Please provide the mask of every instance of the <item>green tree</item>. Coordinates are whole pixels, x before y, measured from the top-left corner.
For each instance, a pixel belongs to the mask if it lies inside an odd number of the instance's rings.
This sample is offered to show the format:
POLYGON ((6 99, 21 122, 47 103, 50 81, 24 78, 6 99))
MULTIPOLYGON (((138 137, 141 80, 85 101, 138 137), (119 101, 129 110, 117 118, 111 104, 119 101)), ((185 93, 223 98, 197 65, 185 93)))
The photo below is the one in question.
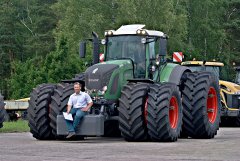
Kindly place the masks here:
POLYGON ((66 38, 62 37, 61 38, 57 43, 56 51, 54 51, 47 55, 43 65, 43 70, 47 80, 47 82, 56 83, 57 83, 64 79, 70 79, 74 77, 74 75, 82 72, 84 68, 85 67, 79 64, 82 64, 77 54, 69 54, 68 42, 66 38))
POLYGON ((188 13, 188 43, 189 49, 193 49, 189 51, 189 55, 191 54, 192 58, 195 57, 198 59, 203 59, 207 60, 218 59, 220 55, 218 55, 222 52, 222 48, 225 37, 224 31, 221 24, 222 23, 221 18, 222 14, 224 10, 222 6, 223 2, 220 0, 205 0, 201 1, 195 0, 191 0, 187 3, 188 13))
POLYGON ((47 81, 46 76, 45 78, 44 71, 40 68, 42 65, 42 61, 44 61, 40 58, 35 58, 33 59, 29 59, 25 62, 23 63, 20 61, 16 61, 12 63, 12 68, 14 72, 9 80, 9 90, 10 98, 15 99, 17 99, 25 97, 29 97, 29 94, 33 88, 37 86, 37 85, 47 81))

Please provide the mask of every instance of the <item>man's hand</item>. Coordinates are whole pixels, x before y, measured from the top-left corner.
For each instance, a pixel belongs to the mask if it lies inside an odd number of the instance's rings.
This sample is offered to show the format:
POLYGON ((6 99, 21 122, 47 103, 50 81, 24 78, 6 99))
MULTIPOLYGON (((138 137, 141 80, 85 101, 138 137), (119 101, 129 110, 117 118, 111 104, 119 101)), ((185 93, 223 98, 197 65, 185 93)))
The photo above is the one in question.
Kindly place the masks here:
POLYGON ((81 109, 82 111, 86 112, 90 109, 93 104, 93 102, 90 103, 85 107, 81 109))
POLYGON ((69 114, 71 110, 71 106, 69 104, 67 107, 67 113, 69 114))
POLYGON ((85 107, 81 109, 82 111, 86 112, 90 109, 87 107, 85 107))

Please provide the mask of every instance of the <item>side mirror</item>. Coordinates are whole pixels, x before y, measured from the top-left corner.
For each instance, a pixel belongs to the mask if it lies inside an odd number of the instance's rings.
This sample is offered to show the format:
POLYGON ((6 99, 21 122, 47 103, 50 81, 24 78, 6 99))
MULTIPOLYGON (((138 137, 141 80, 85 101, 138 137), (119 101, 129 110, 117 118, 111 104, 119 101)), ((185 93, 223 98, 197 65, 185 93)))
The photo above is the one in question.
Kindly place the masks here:
POLYGON ((159 56, 166 56, 167 54, 167 39, 165 38, 160 38, 159 44, 160 42, 159 56))
POLYGON ((86 52, 86 42, 84 41, 85 42, 81 42, 80 45, 79 52, 80 58, 85 58, 86 52))

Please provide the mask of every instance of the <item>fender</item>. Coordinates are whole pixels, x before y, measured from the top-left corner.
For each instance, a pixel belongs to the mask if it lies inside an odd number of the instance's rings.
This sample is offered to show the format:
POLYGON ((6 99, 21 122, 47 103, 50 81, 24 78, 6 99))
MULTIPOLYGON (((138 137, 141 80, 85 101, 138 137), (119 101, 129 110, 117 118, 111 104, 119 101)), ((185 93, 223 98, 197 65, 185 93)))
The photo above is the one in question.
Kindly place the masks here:
POLYGON ((170 83, 175 83, 173 84, 179 85, 181 84, 181 80, 184 73, 189 72, 191 72, 190 68, 178 65, 176 67, 175 65, 175 69, 174 67, 170 75, 169 80, 170 83))
POLYGON ((172 63, 168 63, 166 66, 165 65, 161 71, 160 76, 160 82, 168 82, 173 83, 177 85, 180 85, 181 84, 181 80, 184 73, 189 72, 191 72, 191 69, 187 67, 172 63))

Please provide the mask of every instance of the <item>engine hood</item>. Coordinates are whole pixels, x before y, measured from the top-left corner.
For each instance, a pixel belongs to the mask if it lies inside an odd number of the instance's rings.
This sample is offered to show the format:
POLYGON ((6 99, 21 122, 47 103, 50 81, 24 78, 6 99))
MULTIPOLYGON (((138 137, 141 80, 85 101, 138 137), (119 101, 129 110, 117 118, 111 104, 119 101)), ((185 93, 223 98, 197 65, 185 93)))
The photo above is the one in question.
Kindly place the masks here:
POLYGON ((104 86, 108 86, 110 80, 114 71, 126 65, 131 65, 131 61, 129 60, 111 60, 113 61, 109 61, 101 63, 96 64, 88 68, 85 72, 85 80, 86 88, 90 90, 102 90, 104 86))

